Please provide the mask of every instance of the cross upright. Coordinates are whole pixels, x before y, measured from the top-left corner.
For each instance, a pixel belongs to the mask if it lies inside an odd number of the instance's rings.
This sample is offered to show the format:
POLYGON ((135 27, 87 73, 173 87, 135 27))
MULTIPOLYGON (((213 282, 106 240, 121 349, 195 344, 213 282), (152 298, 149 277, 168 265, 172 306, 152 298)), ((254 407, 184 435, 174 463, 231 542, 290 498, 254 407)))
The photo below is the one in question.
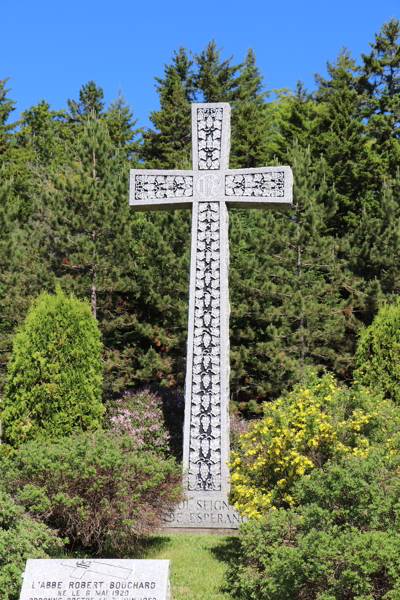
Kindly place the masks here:
POLYGON ((191 266, 190 271, 188 333, 185 391, 185 412, 183 464, 186 501, 165 519, 165 526, 203 529, 216 528, 236 528, 241 520, 235 510, 228 505, 229 479, 228 461, 229 457, 229 314, 228 273, 229 257, 228 234, 228 208, 262 208, 281 207, 292 204, 292 172, 289 166, 229 169, 230 135, 230 105, 226 103, 192 104, 192 170, 157 170, 133 169, 130 173, 130 204, 135 211, 192 208, 191 266))

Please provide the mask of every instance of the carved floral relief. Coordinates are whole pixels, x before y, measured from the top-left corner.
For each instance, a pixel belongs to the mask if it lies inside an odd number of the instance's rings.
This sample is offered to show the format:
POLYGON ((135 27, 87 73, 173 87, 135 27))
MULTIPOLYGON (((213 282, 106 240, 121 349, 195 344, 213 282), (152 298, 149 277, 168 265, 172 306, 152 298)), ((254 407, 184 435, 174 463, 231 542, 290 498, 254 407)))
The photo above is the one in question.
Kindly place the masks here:
POLYGON ((225 175, 225 192, 226 196, 232 196, 236 195, 241 196, 266 197, 284 197, 284 171, 277 171, 275 172, 255 173, 247 174, 225 175))
POLYGON ((198 205, 195 295, 195 321, 193 355, 193 378, 192 383, 188 487, 190 491, 221 491, 221 432, 220 375, 220 244, 219 233, 220 211, 219 204, 215 202, 205 202, 198 205))
POLYGON ((154 175, 141 175, 135 175, 135 199, 138 200, 191 197, 193 196, 193 176, 154 175))
POLYGON ((199 108, 197 111, 197 124, 198 146, 198 170, 213 170, 221 168, 221 141, 223 108, 199 108))

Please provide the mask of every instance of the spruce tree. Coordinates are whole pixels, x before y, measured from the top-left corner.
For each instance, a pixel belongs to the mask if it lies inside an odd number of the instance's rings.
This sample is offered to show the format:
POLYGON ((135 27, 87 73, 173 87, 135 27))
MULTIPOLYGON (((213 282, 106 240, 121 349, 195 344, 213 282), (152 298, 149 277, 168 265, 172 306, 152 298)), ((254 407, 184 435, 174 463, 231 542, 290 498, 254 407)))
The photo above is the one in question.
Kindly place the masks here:
POLYGON ((359 90, 362 95, 362 118, 367 119, 369 135, 376 145, 376 152, 380 155, 381 161, 375 168, 379 173, 382 182, 388 175, 394 179, 400 160, 400 126, 400 46, 399 42, 400 32, 400 20, 393 18, 388 22, 383 24, 379 33, 375 35, 375 41, 370 44, 372 49, 370 54, 362 54, 363 64, 360 70, 359 90))
POLYGON ((317 75, 316 79, 318 86, 315 96, 315 117, 311 126, 310 135, 313 156, 316 158, 322 155, 327 163, 326 178, 329 186, 334 186, 337 194, 338 209, 330 222, 330 226, 336 234, 342 236, 357 225, 362 208, 367 203, 374 203, 374 190, 381 185, 376 175, 376 158, 371 148, 371 142, 367 134, 366 124, 360 118, 360 97, 357 91, 356 64, 347 50, 342 50, 336 62, 327 64, 329 80, 317 75))
POLYGON ((160 110, 151 112, 150 119, 156 130, 147 130, 143 135, 143 143, 140 151, 140 155, 148 168, 181 169, 191 168, 191 113, 190 104, 186 96, 185 89, 181 82, 178 74, 172 70, 166 79, 165 86, 160 89, 160 110))
POLYGON ((133 113, 130 106, 126 104, 125 97, 121 94, 110 105, 107 110, 105 116, 110 139, 115 148, 124 154, 126 158, 135 161, 139 147, 139 142, 136 136, 142 131, 134 128, 139 120, 133 118, 133 113))
POLYGON ((256 64, 256 57, 254 52, 250 47, 236 82, 237 87, 234 101, 232 103, 232 148, 230 158, 230 168, 248 168, 266 165, 273 157, 271 150, 271 145, 269 121, 270 112, 265 101, 268 94, 264 90, 263 78, 256 64))
POLYGON ((281 142, 276 150, 276 158, 280 164, 286 163, 287 157, 296 142, 304 149, 313 147, 311 131, 316 116, 316 108, 312 95, 308 93, 302 82, 298 79, 295 92, 290 90, 284 96, 280 96, 280 102, 284 111, 284 118, 281 118, 279 124, 280 126, 281 142))
POLYGON ((231 65, 232 57, 221 62, 220 54, 221 50, 217 50, 216 41, 212 40, 200 54, 195 56, 197 69, 193 77, 193 82, 197 92, 198 101, 210 103, 211 102, 233 101, 236 97, 237 79, 234 77, 243 65, 231 65))
POLYGON ((135 284, 132 278, 132 266, 137 261, 138 247, 136 242, 140 228, 140 218, 130 213, 127 198, 127 170, 125 166, 123 153, 118 153, 112 144, 106 127, 102 121, 89 117, 84 126, 81 145, 77 150, 79 161, 73 156, 67 165, 56 173, 49 172, 45 188, 36 209, 36 213, 30 224, 30 233, 28 247, 39 248, 42 254, 44 284, 49 290, 57 279, 63 288, 74 292, 78 297, 90 300, 93 317, 98 319, 101 324, 105 341, 109 370, 117 369, 114 362, 120 362, 130 371, 129 361, 120 361, 110 358, 123 337, 133 317, 128 315, 126 295, 134 290, 135 284), (109 346, 110 338, 114 342, 109 346))

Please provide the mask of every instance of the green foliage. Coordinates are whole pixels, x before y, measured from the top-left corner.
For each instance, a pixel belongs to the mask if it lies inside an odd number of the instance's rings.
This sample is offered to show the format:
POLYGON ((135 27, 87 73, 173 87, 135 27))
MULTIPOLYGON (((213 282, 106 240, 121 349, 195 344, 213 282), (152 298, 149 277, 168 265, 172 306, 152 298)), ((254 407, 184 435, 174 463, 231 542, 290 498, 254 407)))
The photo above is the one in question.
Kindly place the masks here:
POLYGON ((5 79, 0 84, 0 160, 4 168, 0 175, 10 188, 3 197, 7 222, 2 232, 0 298, 0 385, 4 377, 11 346, 11 332, 24 317, 29 300, 44 289, 53 291, 56 280, 80 298, 90 299, 103 336, 106 392, 151 383, 174 386, 183 384, 187 314, 188 211, 176 211, 176 215, 132 214, 127 204, 128 166, 138 166, 137 155, 145 168, 191 168, 190 104, 194 101, 230 101, 232 108, 231 167, 253 167, 277 162, 294 166, 296 213, 231 211, 231 249, 230 290, 232 301, 231 335, 232 397, 243 412, 257 411, 262 400, 275 398, 301 378, 306 365, 328 368, 343 381, 352 377, 356 336, 360 323, 370 324, 384 296, 399 293, 398 165, 399 161, 399 20, 391 19, 377 35, 359 65, 347 50, 341 51, 336 61, 328 63, 327 78, 317 75, 317 90, 309 95, 299 81, 295 90, 277 90, 277 100, 270 101, 251 47, 241 65, 220 51, 213 40, 197 56, 181 46, 156 82, 161 107, 151 113, 152 129, 136 130, 131 110, 122 96, 106 108, 103 89, 91 80, 81 88, 77 99, 68 101, 69 110, 57 111, 42 101, 23 113, 19 132, 5 123, 16 102, 8 99, 5 79))
MULTIPOLYGON (((105 115, 107 126, 111 140, 116 149, 123 152, 127 158, 132 159, 138 150, 138 142, 135 138, 140 130, 134 129, 138 119, 133 119, 133 113, 130 106, 126 104, 124 97, 121 93, 110 105, 105 115)), ((133 168, 133 163, 130 168, 133 168)))
POLYGON ((16 101, 7 98, 7 93, 11 90, 4 88, 10 78, 0 79, 0 166, 5 160, 9 159, 10 143, 11 131, 15 128, 15 124, 5 124, 11 114, 15 109, 16 101))
POLYGON ((58 530, 61 536, 68 536, 70 542, 99 553, 106 548, 121 553, 125 547, 135 548, 140 537, 154 530, 160 523, 161 512, 172 507, 180 498, 181 469, 173 459, 161 460, 157 455, 147 451, 138 451, 134 440, 127 436, 116 436, 106 432, 100 431, 62 438, 56 443, 39 440, 22 445, 13 456, 3 459, 2 469, 4 485, 26 509, 30 513, 58 530))
POLYGON ((395 453, 395 440, 400 431, 400 412, 390 400, 384 400, 363 386, 355 385, 350 389, 340 389, 331 375, 325 375, 321 378, 311 373, 304 384, 295 386, 292 392, 274 402, 264 404, 264 418, 249 425, 249 431, 240 437, 239 449, 231 454, 231 474, 232 483, 231 498, 236 504, 238 510, 252 518, 258 518, 272 509, 290 506, 299 501, 293 492, 294 484, 305 475, 312 477, 330 459, 344 455, 367 456, 371 447, 385 442, 388 455, 395 453))
POLYGON ((104 119, 88 119, 84 122, 81 142, 78 148, 78 156, 73 156, 63 170, 52 174, 37 206, 27 245, 41 248, 43 267, 42 277, 49 288, 56 277, 63 287, 75 293, 78 297, 90 299, 93 316, 98 320, 103 337, 105 354, 104 358, 106 384, 109 389, 114 385, 123 387, 130 382, 132 370, 138 366, 132 359, 136 349, 137 340, 143 332, 136 332, 141 325, 135 313, 139 311, 136 300, 141 293, 136 274, 142 269, 140 240, 144 217, 131 212, 127 201, 128 174, 125 151, 116 149, 112 144, 104 119))
POLYGON ((350 375, 354 360, 355 332, 358 326, 352 311, 362 303, 356 283, 347 269, 344 253, 340 252, 340 242, 328 234, 327 223, 337 208, 334 189, 328 187, 325 176, 326 166, 323 159, 313 163, 310 150, 304 150, 295 143, 290 156, 294 176, 293 197, 293 209, 289 211, 242 211, 233 213, 230 241, 231 268, 230 277, 232 310, 231 317, 231 390, 241 410, 248 408, 256 411, 258 398, 275 398, 302 378, 306 366, 325 367, 345 377, 350 375))
POLYGON ((372 324, 361 331, 356 353, 358 371, 356 375, 364 384, 377 391, 383 392, 386 397, 390 398, 400 406, 400 298, 393 304, 386 304, 381 307, 372 324))
POLYGON ((54 439, 77 430, 92 430, 100 427, 103 413, 101 396, 102 373, 100 332, 87 304, 58 290, 54 296, 45 292, 40 295, 29 310, 24 323, 14 338, 12 358, 8 367, 8 383, 1 417, 4 430, 4 441, 12 445, 18 445, 28 439, 39 437, 54 439))
MULTIPOLYGON (((381 205, 377 208, 366 207, 363 211, 357 227, 349 241, 350 250, 349 265, 353 272, 361 275, 370 285, 377 286, 381 292, 376 295, 378 301, 387 296, 390 302, 390 297, 400 295, 400 272, 398 267, 400 260, 400 169, 392 182, 386 182, 378 195, 381 205)), ((373 306, 373 311, 369 311, 368 320, 364 321, 368 326, 377 312, 377 306, 373 306)))
POLYGON ((360 77, 358 82, 361 104, 361 118, 366 119, 369 136, 374 144, 374 152, 378 159, 375 166, 382 180, 395 176, 400 160, 400 134, 399 130, 400 120, 400 80, 398 73, 400 62, 400 20, 393 18, 382 25, 379 32, 375 36, 374 42, 370 43, 371 49, 370 54, 362 54, 363 64, 360 70, 360 77))
POLYGON ((299 507, 271 512, 259 521, 250 521, 241 527, 240 550, 228 572, 228 583, 232 597, 244 600, 364 600, 376 599, 398 600, 400 596, 400 535, 398 525, 400 506, 399 454, 389 462, 383 452, 375 449, 368 457, 346 456, 339 463, 329 462, 324 469, 316 471, 310 479, 303 476, 293 490, 299 507))
POLYGON ((334 186, 336 192, 337 210, 328 222, 331 230, 340 235, 346 228, 353 228, 358 224, 361 211, 366 203, 375 208, 380 199, 375 197, 372 191, 381 188, 382 180, 378 174, 377 160, 371 149, 371 141, 366 133, 366 123, 358 118, 360 99, 356 88, 357 80, 355 76, 356 64, 349 51, 343 49, 335 62, 327 64, 329 79, 316 75, 318 87, 314 109, 315 117, 311 125, 309 142, 312 146, 312 152, 315 157, 323 154, 327 165, 326 174, 328 185, 334 186))
POLYGON ((69 99, 67 102, 70 113, 70 118, 74 121, 78 121, 85 117, 87 117, 94 113, 98 118, 104 109, 104 89, 97 85, 95 81, 91 80, 87 84, 82 86, 79 93, 79 101, 69 99))
POLYGON ((271 118, 269 107, 265 100, 268 94, 264 90, 263 78, 256 64, 256 57, 254 51, 249 48, 245 61, 241 66, 239 75, 236 81, 237 89, 232 100, 232 149, 230 159, 230 168, 247 168, 263 166, 273 159, 271 133, 272 135, 271 118))
POLYGON ((193 93, 191 75, 192 62, 189 58, 185 49, 181 46, 179 53, 175 53, 172 64, 164 66, 165 78, 156 78, 158 91, 160 98, 160 110, 151 112, 150 119, 156 130, 146 130, 143 134, 143 143, 140 150, 140 155, 148 168, 181 169, 191 169, 191 115, 190 100, 193 93))
POLYGON ((200 54, 196 56, 197 70, 193 77, 194 86, 201 97, 200 102, 228 102, 234 99, 238 81, 235 75, 242 65, 231 65, 232 57, 221 62, 220 52, 217 48, 215 39, 213 39, 200 54))
POLYGON ((27 558, 48 558, 60 551, 63 546, 63 541, 57 537, 55 533, 45 525, 38 522, 24 511, 23 507, 17 504, 4 490, 0 489, 0 600, 18 600, 22 581, 21 576, 24 570, 27 558))

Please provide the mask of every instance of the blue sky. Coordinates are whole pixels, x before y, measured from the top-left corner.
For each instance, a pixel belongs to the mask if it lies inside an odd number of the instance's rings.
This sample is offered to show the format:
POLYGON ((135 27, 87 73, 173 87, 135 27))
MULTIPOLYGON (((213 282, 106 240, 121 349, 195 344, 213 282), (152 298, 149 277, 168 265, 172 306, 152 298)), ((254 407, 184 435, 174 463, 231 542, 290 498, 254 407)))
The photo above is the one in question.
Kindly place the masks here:
POLYGON ((77 99, 82 85, 93 79, 104 89, 106 102, 111 102, 121 91, 139 119, 138 126, 147 126, 149 112, 158 109, 159 105, 154 85, 154 76, 163 77, 164 65, 181 45, 199 54, 211 39, 215 39, 223 60, 233 55, 233 63, 242 61, 249 47, 253 48, 267 88, 295 87, 297 79, 302 79, 309 90, 314 88, 313 72, 326 73, 326 62, 335 60, 341 48, 347 46, 359 62, 361 52, 370 52, 369 42, 373 40, 382 23, 399 14, 398 0, 288 0, 279 2, 267 0, 219 0, 212 2, 202 2, 146 0, 86 0, 63 2, 56 0, 0 0, 2 51, 0 55, 0 79, 12 77, 7 86, 13 88, 8 96, 18 102, 11 121, 19 118, 19 113, 44 98, 54 109, 65 108, 67 98, 77 99))

